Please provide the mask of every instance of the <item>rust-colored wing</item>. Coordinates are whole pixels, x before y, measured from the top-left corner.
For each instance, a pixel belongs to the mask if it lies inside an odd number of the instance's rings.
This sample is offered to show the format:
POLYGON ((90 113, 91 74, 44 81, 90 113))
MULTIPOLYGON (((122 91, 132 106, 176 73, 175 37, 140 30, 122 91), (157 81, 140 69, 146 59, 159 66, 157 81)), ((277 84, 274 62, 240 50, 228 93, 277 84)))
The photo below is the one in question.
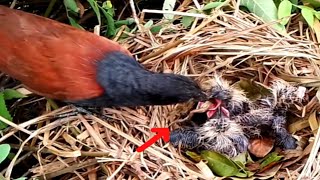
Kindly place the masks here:
POLYGON ((89 32, 83 31, 55 21, 35 15, 1 6, 0 7, 0 70, 19 80, 28 88, 37 94, 56 99, 65 100, 76 100, 92 98, 100 95, 105 92, 96 82, 96 73, 95 66, 96 62, 102 59, 108 52, 115 51, 121 51, 130 54, 128 51, 116 43, 112 41, 89 32))

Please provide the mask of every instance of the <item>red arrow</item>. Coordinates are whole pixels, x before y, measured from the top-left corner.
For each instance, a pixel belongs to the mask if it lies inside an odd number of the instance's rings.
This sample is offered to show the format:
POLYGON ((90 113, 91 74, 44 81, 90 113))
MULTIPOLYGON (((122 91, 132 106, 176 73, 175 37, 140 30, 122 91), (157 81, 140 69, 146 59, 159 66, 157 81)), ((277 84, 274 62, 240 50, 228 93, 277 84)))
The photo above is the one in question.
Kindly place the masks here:
POLYGON ((149 140, 139 147, 137 148, 137 152, 141 152, 143 151, 147 148, 153 144, 162 137, 165 142, 168 142, 170 139, 170 133, 169 128, 153 128, 152 127, 151 132, 155 132, 158 133, 149 140))

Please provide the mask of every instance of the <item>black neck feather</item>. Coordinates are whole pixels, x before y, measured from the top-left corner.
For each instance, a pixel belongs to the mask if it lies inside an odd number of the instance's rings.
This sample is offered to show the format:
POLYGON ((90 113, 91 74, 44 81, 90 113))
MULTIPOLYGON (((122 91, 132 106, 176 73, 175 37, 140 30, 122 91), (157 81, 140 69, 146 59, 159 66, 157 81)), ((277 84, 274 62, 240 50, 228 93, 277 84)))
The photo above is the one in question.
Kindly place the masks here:
POLYGON ((201 100, 205 100, 206 96, 195 82, 185 76, 170 74, 155 73, 147 70, 131 57, 119 52, 113 52, 115 53, 110 53, 102 60, 97 63, 97 82, 105 89, 105 93, 101 96, 96 98, 76 102, 77 105, 94 106, 101 106, 105 107, 114 106, 134 106, 157 105, 165 105, 185 102, 191 99, 201 100))

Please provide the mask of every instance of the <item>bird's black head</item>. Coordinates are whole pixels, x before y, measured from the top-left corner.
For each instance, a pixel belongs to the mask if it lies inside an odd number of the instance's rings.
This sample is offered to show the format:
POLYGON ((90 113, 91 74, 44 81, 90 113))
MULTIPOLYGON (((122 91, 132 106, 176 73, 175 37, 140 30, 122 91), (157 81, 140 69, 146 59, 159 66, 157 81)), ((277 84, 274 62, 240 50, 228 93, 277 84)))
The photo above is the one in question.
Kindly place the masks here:
POLYGON ((114 52, 112 53, 108 53, 105 58, 97 63, 97 81, 105 90, 105 94, 99 97, 92 99, 76 102, 80 105, 91 106, 101 106, 105 107, 110 106, 134 106, 157 105, 166 105, 186 102, 192 99, 199 101, 203 101, 207 100, 207 96, 201 89, 196 82, 187 77, 179 75, 173 74, 157 73, 151 72, 143 68, 136 60, 129 56, 119 52, 114 52))

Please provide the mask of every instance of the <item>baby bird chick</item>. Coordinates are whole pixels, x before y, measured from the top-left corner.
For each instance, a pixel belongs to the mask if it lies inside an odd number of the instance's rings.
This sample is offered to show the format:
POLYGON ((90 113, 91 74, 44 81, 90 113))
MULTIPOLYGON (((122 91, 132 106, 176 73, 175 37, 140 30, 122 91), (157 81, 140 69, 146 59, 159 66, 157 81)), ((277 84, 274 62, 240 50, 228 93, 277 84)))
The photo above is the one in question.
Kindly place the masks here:
MULTIPOLYGON (((223 102, 223 106, 229 111, 229 117, 219 113, 212 117, 202 116, 200 117, 208 117, 203 124, 196 127, 191 127, 178 129, 172 132, 170 141, 176 148, 179 144, 181 148, 190 149, 195 149, 199 150, 204 149, 216 151, 231 157, 233 157, 247 150, 250 139, 262 136, 270 136, 276 139, 276 145, 285 149, 296 149, 296 141, 286 129, 286 119, 288 108, 295 103, 301 103, 305 94, 305 88, 301 87, 295 87, 283 81, 274 81, 271 87, 272 95, 263 98, 255 101, 251 101, 245 96, 245 92, 240 89, 230 86, 228 82, 216 76, 213 82, 212 93, 211 98, 219 99, 223 102)), ((199 121, 198 116, 194 116, 193 121, 199 121)))

